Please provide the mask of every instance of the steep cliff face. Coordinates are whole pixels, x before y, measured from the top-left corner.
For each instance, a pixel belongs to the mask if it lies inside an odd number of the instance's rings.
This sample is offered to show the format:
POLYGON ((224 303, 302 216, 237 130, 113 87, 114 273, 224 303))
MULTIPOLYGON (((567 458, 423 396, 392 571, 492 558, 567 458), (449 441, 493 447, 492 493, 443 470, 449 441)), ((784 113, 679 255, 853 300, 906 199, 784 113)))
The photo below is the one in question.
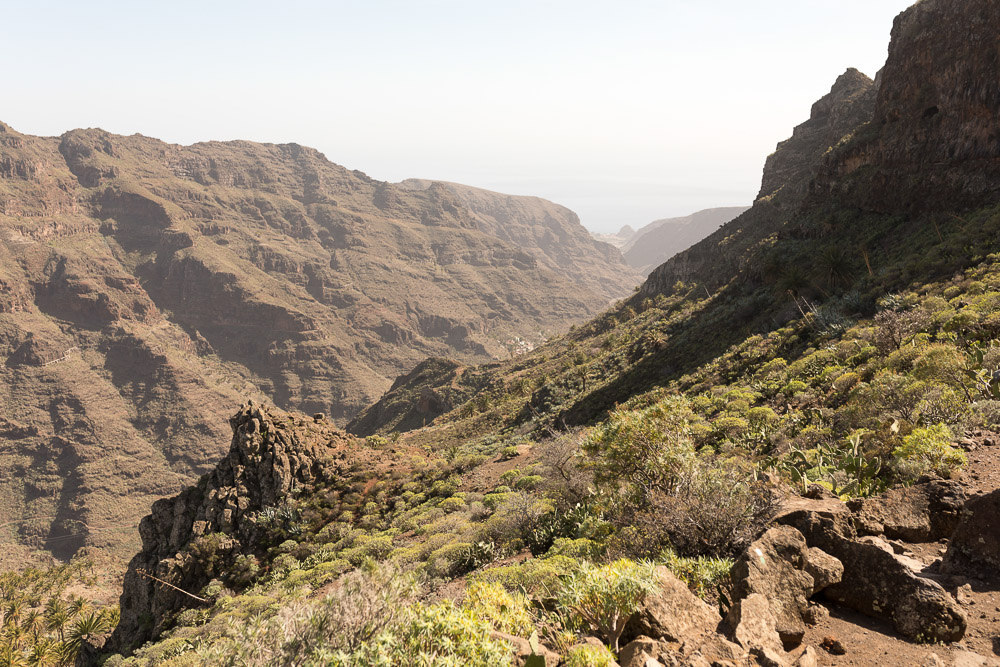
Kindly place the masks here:
POLYGON ((833 195, 873 210, 886 212, 975 207, 1000 200, 1000 116, 1000 53, 996 43, 1000 20, 1000 5, 990 0, 923 0, 898 16, 894 23, 888 59, 881 75, 870 125, 859 129, 857 139, 832 156, 818 177, 815 192, 822 197, 833 195))
POLYGON ((196 594, 214 578, 230 578, 270 547, 267 509, 277 510, 283 501, 294 494, 313 490, 317 484, 346 474, 353 440, 324 420, 305 420, 251 403, 244 405, 230 421, 233 435, 229 453, 213 471, 175 497, 157 501, 139 526, 143 549, 130 561, 120 601, 121 620, 110 641, 115 650, 127 650, 155 636, 176 611, 199 604, 196 594))
MULTIPOLYGON (((693 280, 714 285, 725 284, 738 275, 754 279, 763 267, 751 255, 780 236, 818 237, 827 234, 829 219, 817 214, 808 224, 800 221, 820 210, 856 210, 885 214, 920 215, 939 210, 971 209, 1000 201, 1000 78, 1000 52, 996 47, 1000 6, 990 0, 922 0, 898 16, 893 26, 887 61, 874 84, 854 69, 841 76, 829 94, 815 104, 810 118, 766 161, 760 194, 753 208, 689 250, 679 254, 653 272, 641 290, 645 293, 667 292, 679 280, 693 280)), ((950 218, 938 222, 939 226, 959 223, 950 218)))
POLYGON ((761 188, 757 198, 772 198, 780 189, 801 196, 807 191, 809 182, 825 154, 845 136, 857 127, 871 118, 875 102, 875 86, 871 79, 856 69, 850 68, 837 79, 829 93, 812 105, 810 119, 794 128, 792 137, 778 144, 776 151, 767 158, 764 167, 761 188))
MULTIPOLYGON (((299 146, 233 142, 175 146, 142 136, 121 137, 99 130, 75 130, 55 139, 24 135, 0 126, 0 416, 13 426, 0 445, 0 523, 14 527, 0 538, 0 558, 22 563, 33 548, 68 556, 84 544, 131 553, 135 524, 150 503, 210 469, 223 453, 219 418, 250 397, 327 415, 342 423, 379 397, 395 379, 429 356, 446 356, 468 363, 506 356, 511 338, 538 341, 604 308, 610 299, 629 293, 635 278, 616 253, 601 244, 575 245, 576 274, 548 257, 529 235, 503 241, 448 187, 438 184, 415 190, 380 182, 327 161, 318 151, 299 146)), ((539 199, 534 203, 551 236, 573 238, 583 230, 568 211, 539 199)))

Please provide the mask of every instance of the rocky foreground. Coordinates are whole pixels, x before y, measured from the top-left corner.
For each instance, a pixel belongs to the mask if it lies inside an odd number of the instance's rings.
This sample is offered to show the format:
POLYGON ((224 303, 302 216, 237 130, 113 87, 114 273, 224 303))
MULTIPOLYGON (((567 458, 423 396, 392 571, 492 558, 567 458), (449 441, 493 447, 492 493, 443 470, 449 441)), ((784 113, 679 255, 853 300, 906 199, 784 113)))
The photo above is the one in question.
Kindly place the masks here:
MULTIPOLYGON (((791 494, 781 503, 768 529, 737 558, 718 607, 707 604, 665 567, 657 568, 658 586, 631 615, 621 637, 618 663, 623 667, 702 667, 914 664, 968 666, 1000 664, 995 655, 1000 628, 1000 488, 978 493, 982 485, 1000 482, 1000 436, 983 433, 963 444, 976 457, 967 477, 973 484, 935 478, 846 503, 815 484, 802 496, 791 494)), ((177 497, 158 502, 142 524, 143 550, 131 561, 121 599, 121 621, 102 651, 127 651, 157 637, 185 610, 213 602, 193 595, 243 558, 267 552, 269 528, 260 520, 281 508, 289 498, 305 498, 361 469, 378 470, 381 477, 390 477, 400 459, 365 448, 327 423, 248 404, 231 421, 233 436, 230 452, 211 474, 177 497), (209 537, 214 556, 203 558, 209 537)), ((500 633, 517 654, 515 664, 563 665, 561 655, 529 638, 500 633)), ((94 647, 80 656, 80 664, 92 664, 101 650, 94 647)), ((600 637, 584 638, 584 643, 602 644, 600 637)))

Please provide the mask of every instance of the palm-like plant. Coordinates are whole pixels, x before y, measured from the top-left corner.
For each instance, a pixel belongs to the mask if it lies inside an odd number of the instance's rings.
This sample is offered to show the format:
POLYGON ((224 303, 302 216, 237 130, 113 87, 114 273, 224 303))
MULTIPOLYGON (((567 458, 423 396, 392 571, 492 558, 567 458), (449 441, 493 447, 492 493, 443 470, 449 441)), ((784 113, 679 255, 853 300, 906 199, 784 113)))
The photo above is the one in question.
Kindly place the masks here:
POLYGON ((81 596, 73 596, 70 600, 68 607, 71 618, 74 618, 81 615, 90 610, 90 602, 81 596))
POLYGON ((52 640, 44 637, 35 641, 27 657, 27 664, 31 667, 54 667, 58 662, 59 656, 56 645, 52 640))
POLYGON ((43 615, 38 609, 31 609, 25 614, 21 624, 32 636, 33 643, 37 643, 40 635, 45 628, 45 620, 43 615))
POLYGON ((8 644, 14 649, 19 651, 23 648, 28 634, 26 630, 21 625, 12 625, 5 630, 6 643, 8 644))
POLYGON ((107 621, 103 615, 94 611, 90 612, 78 618, 71 628, 66 642, 67 654, 73 658, 78 654, 84 643, 106 632, 108 628, 107 621))
POLYGON ((104 618, 107 625, 107 630, 114 630, 120 622, 120 607, 116 605, 104 608, 100 612, 104 618))
POLYGON ((17 649, 10 644, 6 642, 0 646, 0 667, 27 667, 27 663, 23 654, 17 649))
POLYGON ((65 626, 70 619, 69 612, 65 603, 60 597, 54 597, 49 599, 45 606, 45 617, 47 629, 58 633, 60 641, 64 641, 64 634, 65 626))
POLYGON ((19 624, 23 615, 27 608, 27 604, 23 598, 12 598, 4 608, 4 626, 15 625, 19 624))

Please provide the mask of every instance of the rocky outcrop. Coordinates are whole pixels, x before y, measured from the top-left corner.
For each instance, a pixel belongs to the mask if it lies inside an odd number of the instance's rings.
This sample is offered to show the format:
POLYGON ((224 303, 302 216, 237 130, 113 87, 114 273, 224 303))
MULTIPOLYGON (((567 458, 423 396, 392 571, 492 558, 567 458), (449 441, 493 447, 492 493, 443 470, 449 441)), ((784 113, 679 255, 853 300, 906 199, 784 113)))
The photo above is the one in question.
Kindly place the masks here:
POLYGON ((661 566, 657 568, 658 588, 656 593, 647 597, 627 624, 622 636, 622 643, 639 636, 646 636, 674 642, 680 642, 691 638, 713 633, 721 620, 717 611, 691 593, 686 584, 682 582, 666 568, 661 566))
POLYGON ((641 288, 643 294, 669 293, 677 282, 699 282, 709 285, 722 285, 748 269, 746 253, 772 234, 778 233, 787 224, 789 215, 797 212, 813 188, 812 181, 816 173, 824 164, 825 156, 843 138, 871 117, 874 104, 874 86, 872 81, 856 69, 849 69, 836 80, 829 93, 813 105, 810 119, 796 127, 791 138, 779 144, 775 152, 768 157, 763 172, 761 189, 754 206, 689 248, 678 253, 652 271, 641 288))
POLYGON ((930 542, 951 536, 958 524, 966 501, 965 491, 959 482, 948 480, 929 480, 911 486, 892 489, 878 496, 850 501, 850 507, 854 514, 854 523, 860 535, 873 535, 913 542, 930 542))
POLYGON ((963 510, 957 527, 951 537, 943 565, 946 570, 954 570, 971 567, 975 571, 987 570, 1000 575, 1000 490, 995 490, 988 494, 968 500, 963 510))
POLYGON ((622 665, 635 664, 646 666, 651 664, 692 665, 710 664, 714 661, 740 660, 746 652, 717 632, 721 618, 716 610, 697 597, 665 567, 658 567, 657 572, 659 586, 656 593, 647 597, 626 625, 622 635, 622 665))
POLYGON ((742 602, 751 596, 758 595, 769 604, 769 611, 773 618, 769 623, 784 645, 794 646, 800 643, 805 632, 811 596, 841 580, 844 568, 839 560, 814 547, 810 548, 799 531, 789 526, 777 526, 770 529, 760 538, 749 546, 732 568, 734 604, 726 620, 727 624, 737 638, 748 631, 740 628, 740 624, 747 621, 747 612, 742 602))
POLYGON ((811 501, 801 499, 795 501, 777 516, 776 523, 794 527, 804 536, 808 545, 817 548, 839 560, 844 567, 841 581, 826 588, 822 595, 843 605, 869 615, 891 621, 898 632, 907 638, 935 641, 957 641, 964 636, 967 623, 964 613, 951 595, 935 581, 925 575, 923 564, 894 553, 890 545, 875 536, 858 538, 854 529, 851 511, 837 500, 811 501))
POLYGON ((894 22, 887 61, 880 75, 871 124, 858 130, 856 139, 833 155, 817 178, 815 192, 823 196, 838 195, 867 208, 885 212, 971 208, 1000 200, 1000 137, 995 130, 1000 123, 1000 81, 995 74, 1000 68, 1000 55, 995 46, 1000 7, 994 0, 922 0, 899 15, 894 22))
POLYGON ((223 578, 239 555, 252 558, 267 548, 266 530, 259 516, 263 509, 276 507, 293 492, 307 490, 338 472, 334 454, 349 441, 323 422, 295 425, 294 417, 249 402, 230 420, 233 436, 229 453, 212 472, 175 497, 158 501, 139 526, 143 550, 130 561, 120 598, 121 620, 110 641, 115 651, 126 651, 156 636, 179 609, 205 603, 198 593, 215 577, 223 578))

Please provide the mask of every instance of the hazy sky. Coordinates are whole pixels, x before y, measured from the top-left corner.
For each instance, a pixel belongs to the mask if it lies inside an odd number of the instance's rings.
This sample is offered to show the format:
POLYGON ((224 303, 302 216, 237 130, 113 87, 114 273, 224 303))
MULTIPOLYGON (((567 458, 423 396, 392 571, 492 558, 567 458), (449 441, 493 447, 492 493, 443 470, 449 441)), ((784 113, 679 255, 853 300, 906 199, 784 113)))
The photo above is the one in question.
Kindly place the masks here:
POLYGON ((873 76, 884 62, 893 18, 912 0, 669 0, 643 2, 420 0, 233 2, 215 0, 147 2, 0 0, 5 30, 1 45, 0 119, 26 134, 57 135, 76 127, 100 127, 119 134, 140 133, 179 143, 235 138, 313 145, 332 161, 390 182, 415 177, 451 180, 513 193, 542 195, 576 210, 589 228, 605 231, 714 206, 749 204, 757 192, 764 159, 848 66, 873 76))

